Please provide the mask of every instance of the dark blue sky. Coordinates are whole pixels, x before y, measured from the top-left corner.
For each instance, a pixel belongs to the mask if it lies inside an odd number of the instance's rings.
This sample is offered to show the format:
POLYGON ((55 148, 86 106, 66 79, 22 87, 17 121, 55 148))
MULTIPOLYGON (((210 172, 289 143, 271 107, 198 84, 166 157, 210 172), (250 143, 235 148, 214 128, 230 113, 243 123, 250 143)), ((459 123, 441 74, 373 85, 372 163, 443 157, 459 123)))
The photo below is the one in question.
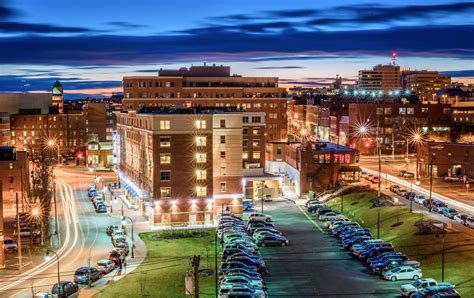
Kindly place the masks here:
POLYGON ((47 90, 55 79, 60 79, 70 94, 104 94, 120 90, 122 75, 149 74, 161 68, 185 66, 206 62, 232 65, 234 73, 246 75, 270 75, 280 77, 285 84, 321 85, 338 74, 348 79, 354 79, 358 69, 369 68, 376 64, 389 62, 391 51, 399 52, 399 64, 403 67, 453 72, 457 79, 471 82, 474 68, 474 1, 406 1, 386 2, 290 0, 237 1, 207 0, 196 1, 106 0, 80 0, 76 1, 38 0, 9 1, 0 0, 0 63, 3 71, 0 75, 0 91, 47 90), (25 79, 28 87, 22 86, 25 79))

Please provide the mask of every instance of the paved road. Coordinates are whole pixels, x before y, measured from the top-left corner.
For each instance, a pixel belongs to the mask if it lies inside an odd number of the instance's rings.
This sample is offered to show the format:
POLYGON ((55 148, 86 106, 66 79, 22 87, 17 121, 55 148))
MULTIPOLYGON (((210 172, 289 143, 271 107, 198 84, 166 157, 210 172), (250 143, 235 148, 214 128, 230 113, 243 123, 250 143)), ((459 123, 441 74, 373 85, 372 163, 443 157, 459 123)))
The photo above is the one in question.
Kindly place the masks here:
POLYGON ((399 290, 399 285, 407 282, 390 282, 382 280, 377 276, 373 275, 358 261, 352 258, 347 251, 341 249, 336 239, 326 233, 322 225, 317 220, 312 221, 304 214, 300 208, 290 201, 265 202, 265 212, 271 215, 277 228, 290 240, 290 247, 266 247, 261 249, 262 255, 269 269, 266 279, 269 297, 396 297, 399 290))
MULTIPOLYGON (((105 214, 97 214, 87 196, 86 190, 93 180, 93 175, 74 174, 58 171, 56 176, 59 205, 64 209, 65 216, 60 217, 60 228, 63 236, 62 243, 66 243, 60 250, 60 266, 61 280, 73 280, 74 270, 81 266, 88 266, 90 256, 90 263, 93 267, 100 258, 108 258, 108 254, 113 247, 109 238, 105 232, 106 226, 112 224, 119 224, 120 220, 105 214)), ((32 297, 33 292, 51 291, 52 285, 57 282, 57 274, 56 261, 54 257, 49 263, 24 278, 18 278, 14 281, 5 281, 0 284, 1 297, 32 297)), ((103 283, 103 279, 97 283, 103 283)))

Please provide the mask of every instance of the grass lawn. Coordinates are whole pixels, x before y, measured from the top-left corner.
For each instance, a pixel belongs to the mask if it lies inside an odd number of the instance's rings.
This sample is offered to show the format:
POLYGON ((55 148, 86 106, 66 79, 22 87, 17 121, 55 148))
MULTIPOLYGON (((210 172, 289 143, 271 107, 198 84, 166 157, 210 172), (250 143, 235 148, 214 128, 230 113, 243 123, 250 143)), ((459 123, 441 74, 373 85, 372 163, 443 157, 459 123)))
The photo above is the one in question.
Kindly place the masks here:
MULTIPOLYGON (((208 234, 202 237, 184 238, 165 240, 161 238, 156 239, 155 235, 163 235, 163 232, 154 232, 142 233, 139 235, 146 245, 147 249, 147 256, 141 265, 136 269, 125 277, 101 291, 95 297, 141 297, 145 296, 150 297, 190 297, 185 295, 184 288, 184 278, 185 274, 190 268, 190 257, 197 255, 201 255, 200 269, 204 269, 209 268, 213 270, 214 274, 207 277, 200 277, 199 281, 200 285, 200 293, 201 297, 215 297, 214 247, 215 230, 190 230, 185 231, 176 231, 176 233, 203 232, 208 234)), ((220 264, 220 259, 218 256, 218 267, 220 264)), ((217 254, 220 256, 220 249, 217 254)))
MULTIPOLYGON (((396 250, 403 252, 411 259, 421 262, 424 277, 432 277, 440 281, 441 277, 441 237, 437 238, 433 234, 427 235, 415 235, 419 230, 414 224, 421 219, 428 220, 427 213, 409 213, 409 206, 380 207, 381 220, 380 229, 380 238, 392 242, 396 250)), ((445 280, 454 283, 463 297, 474 297, 474 238, 464 233, 454 230, 447 230, 445 248, 445 280)), ((370 200, 376 198, 376 192, 358 192, 344 195, 344 214, 351 219, 357 221, 363 226, 371 229, 373 237, 377 237, 377 208, 369 208, 373 205, 370 200)), ((341 198, 337 197, 329 202, 329 206, 340 211, 341 198)))

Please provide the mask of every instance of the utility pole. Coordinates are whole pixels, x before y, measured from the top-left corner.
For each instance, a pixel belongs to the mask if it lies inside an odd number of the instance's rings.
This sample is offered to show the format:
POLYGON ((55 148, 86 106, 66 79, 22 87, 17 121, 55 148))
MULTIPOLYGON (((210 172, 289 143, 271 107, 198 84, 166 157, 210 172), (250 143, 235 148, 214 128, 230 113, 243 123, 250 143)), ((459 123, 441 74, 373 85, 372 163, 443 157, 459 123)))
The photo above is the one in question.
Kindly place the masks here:
POLYGON ((378 177, 379 175, 378 183, 377 204, 378 204, 377 209, 377 238, 380 238, 380 207, 381 187, 381 155, 379 141, 379 129, 380 129, 379 125, 379 121, 377 118, 376 144, 377 144, 378 164, 378 177))
POLYGON ((58 223, 57 210, 57 206, 56 189, 56 183, 54 180, 53 185, 53 190, 54 208, 55 226, 55 233, 57 236, 58 244, 58 248, 60 244, 60 234, 58 230, 58 223))
POLYGON ((217 235, 217 231, 215 234, 214 248, 215 258, 215 266, 214 270, 215 278, 215 297, 217 298, 218 296, 218 280, 217 263, 217 251, 218 253, 217 246, 218 239, 217 235))
POLYGON ((433 165, 435 157, 433 154, 430 163, 430 177, 429 179, 430 183, 429 194, 429 204, 428 209, 430 213, 432 210, 432 194, 433 176, 433 165))
POLYGON ((194 287, 194 298, 199 298, 199 274, 200 256, 198 255, 194 255, 191 260, 191 264, 193 268, 194 287))
POLYGON ((19 207, 19 203, 18 192, 16 192, 16 202, 17 228, 17 235, 18 251, 18 255, 19 269, 23 268, 22 267, 22 252, 21 243, 20 228, 20 224, 19 207))

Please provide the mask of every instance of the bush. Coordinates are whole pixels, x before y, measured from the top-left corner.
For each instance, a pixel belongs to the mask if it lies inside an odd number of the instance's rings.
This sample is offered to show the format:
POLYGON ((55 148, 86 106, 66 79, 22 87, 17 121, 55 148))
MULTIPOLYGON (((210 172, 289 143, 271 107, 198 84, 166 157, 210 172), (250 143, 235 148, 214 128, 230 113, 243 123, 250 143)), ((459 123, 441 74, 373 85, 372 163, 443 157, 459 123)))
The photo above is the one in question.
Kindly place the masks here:
POLYGON ((164 230, 155 234, 153 238, 156 240, 165 239, 169 240, 172 239, 199 238, 206 237, 210 234, 209 233, 204 231, 198 231, 178 230, 164 230))

